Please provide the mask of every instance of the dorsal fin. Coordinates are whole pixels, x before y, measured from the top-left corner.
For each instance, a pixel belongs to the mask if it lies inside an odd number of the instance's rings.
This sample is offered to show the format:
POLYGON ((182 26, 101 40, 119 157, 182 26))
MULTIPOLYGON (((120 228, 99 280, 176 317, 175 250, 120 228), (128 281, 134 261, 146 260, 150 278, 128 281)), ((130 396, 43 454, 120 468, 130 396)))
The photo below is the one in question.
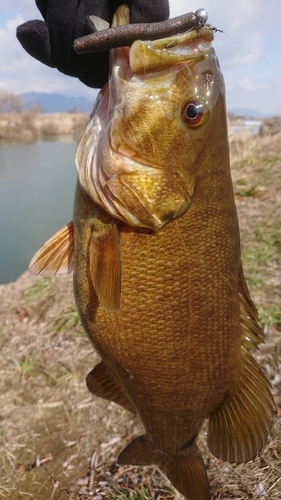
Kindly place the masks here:
POLYGON ((55 275, 63 275, 70 274, 73 268, 74 246, 73 223, 70 222, 64 226, 43 245, 36 253, 33 257, 29 265, 29 270, 31 274, 44 276, 55 275))
POLYGON ((261 337, 262 332, 258 322, 258 313, 250 297, 243 273, 241 272, 239 283, 240 314, 241 322, 241 367, 240 376, 235 390, 227 395, 225 399, 214 413, 209 417, 208 438, 208 444, 211 452, 216 456, 228 461, 237 463, 246 462, 255 458, 264 446, 271 428, 274 404, 271 392, 270 384, 261 371, 259 366, 249 351, 263 341, 261 337))

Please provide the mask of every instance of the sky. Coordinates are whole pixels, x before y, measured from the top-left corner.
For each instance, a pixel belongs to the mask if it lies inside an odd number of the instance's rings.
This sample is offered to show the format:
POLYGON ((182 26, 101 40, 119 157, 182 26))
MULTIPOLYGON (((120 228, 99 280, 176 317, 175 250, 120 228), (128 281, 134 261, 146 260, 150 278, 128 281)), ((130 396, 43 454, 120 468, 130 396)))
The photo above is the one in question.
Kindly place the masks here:
MULTIPOLYGON (((252 109, 263 115, 281 115, 281 0, 237 0, 229 2, 225 0, 204 0, 201 5, 193 0, 170 0, 170 13, 172 17, 196 10, 200 7, 207 9, 209 15, 208 22, 225 32, 215 34, 214 45, 226 83, 226 97, 228 110, 239 109, 252 109)), ((15 93, 32 92, 55 92, 70 95, 83 96, 95 99, 96 91, 85 86, 78 79, 64 75, 57 70, 43 65, 27 54, 16 39, 15 33, 17 25, 32 19, 42 19, 34 0, 10 0, 0 7, 0 89, 6 89, 15 93)))

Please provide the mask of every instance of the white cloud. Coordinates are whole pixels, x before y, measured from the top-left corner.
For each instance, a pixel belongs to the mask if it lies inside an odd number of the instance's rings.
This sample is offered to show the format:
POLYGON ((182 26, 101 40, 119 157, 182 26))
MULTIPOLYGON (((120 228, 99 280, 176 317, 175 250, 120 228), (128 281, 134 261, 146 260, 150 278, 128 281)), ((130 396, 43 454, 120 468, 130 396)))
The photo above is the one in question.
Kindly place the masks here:
POLYGON ((269 80, 268 78, 259 76, 259 78, 251 79, 252 78, 238 79, 233 79, 226 84, 226 89, 228 109, 242 108, 246 108, 259 111, 260 112, 267 115, 281 115, 281 78, 279 76, 269 80))
POLYGON ((8 21, 5 27, 0 28, 0 37, 1 41, 0 48, 0 64, 1 70, 0 83, 0 87, 16 93, 20 93, 32 91, 41 92, 58 92, 75 93, 79 95, 87 93, 90 96, 94 94, 94 91, 85 87, 78 79, 69 77, 59 72, 55 69, 44 65, 27 54, 18 41, 15 34, 17 26, 23 22, 22 15, 17 15, 15 18, 8 21))
POLYGON ((241 80, 240 85, 239 85, 241 89, 249 91, 255 91, 256 88, 254 84, 247 78, 241 80))
POLYGON ((10 13, 11 16, 14 16, 16 14, 20 14, 25 22, 30 19, 42 19, 40 12, 37 8, 34 0, 10 0, 4 3, 1 7, 1 11, 5 13, 10 13))
POLYGON ((232 91, 238 89, 249 91, 255 91, 256 89, 256 87, 252 81, 248 78, 245 78, 236 82, 232 82, 231 84, 227 85, 227 89, 228 91, 232 91))

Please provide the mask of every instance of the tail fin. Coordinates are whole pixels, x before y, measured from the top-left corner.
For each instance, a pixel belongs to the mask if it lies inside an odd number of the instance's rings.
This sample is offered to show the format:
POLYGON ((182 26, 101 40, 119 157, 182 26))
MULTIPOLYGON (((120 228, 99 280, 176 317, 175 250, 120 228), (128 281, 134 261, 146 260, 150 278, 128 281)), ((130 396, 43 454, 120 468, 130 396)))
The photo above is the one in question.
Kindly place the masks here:
POLYGON ((189 448, 190 456, 181 455, 171 456, 165 454, 157 450, 152 450, 144 435, 132 441, 121 453, 118 458, 118 464, 146 465, 158 465, 163 468, 167 476, 175 488, 189 500, 210 500, 209 484, 203 460, 195 445, 192 446, 193 454, 189 448))
POLYGON ((209 485, 204 463, 202 458, 198 451, 196 450, 195 454, 189 457, 179 456, 169 458, 163 467, 167 476, 175 488, 189 500, 208 500, 211 498, 210 494, 209 485))

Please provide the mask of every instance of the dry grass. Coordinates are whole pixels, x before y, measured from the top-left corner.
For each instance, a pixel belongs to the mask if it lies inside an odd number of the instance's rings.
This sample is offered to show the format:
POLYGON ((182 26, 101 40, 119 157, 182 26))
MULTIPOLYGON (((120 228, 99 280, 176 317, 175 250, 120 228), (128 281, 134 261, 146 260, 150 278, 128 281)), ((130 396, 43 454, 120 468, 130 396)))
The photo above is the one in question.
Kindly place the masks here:
POLYGON ((0 113, 0 140, 7 141, 13 140, 27 142, 45 138, 49 138, 66 135, 72 135, 77 136, 80 132, 87 118, 87 113, 48 113, 44 114, 33 110, 19 113, 14 112, 6 114, 4 113, 0 113))
MULTIPOLYGON (((181 499, 158 468, 118 467, 115 462, 119 452, 131 438, 142 431, 138 418, 114 404, 96 398, 87 392, 84 380, 86 375, 98 360, 80 326, 74 307, 71 278, 33 278, 26 273, 15 283, 0 286, 1 341, 0 370, 0 466, 1 474, 0 499, 81 500, 95 499, 142 500, 181 499)), ((277 409, 275 422, 271 439, 259 459, 246 465, 234 466, 213 457, 207 449, 204 428, 199 443, 206 463, 211 485, 212 499, 261 500, 281 500, 281 338, 280 269, 281 247, 280 217, 281 177, 281 147, 280 136, 271 137, 232 138, 231 145, 234 183, 242 234, 244 265, 253 297, 261 312, 261 318, 266 335, 266 343, 257 354, 260 364, 272 383, 277 409)))

